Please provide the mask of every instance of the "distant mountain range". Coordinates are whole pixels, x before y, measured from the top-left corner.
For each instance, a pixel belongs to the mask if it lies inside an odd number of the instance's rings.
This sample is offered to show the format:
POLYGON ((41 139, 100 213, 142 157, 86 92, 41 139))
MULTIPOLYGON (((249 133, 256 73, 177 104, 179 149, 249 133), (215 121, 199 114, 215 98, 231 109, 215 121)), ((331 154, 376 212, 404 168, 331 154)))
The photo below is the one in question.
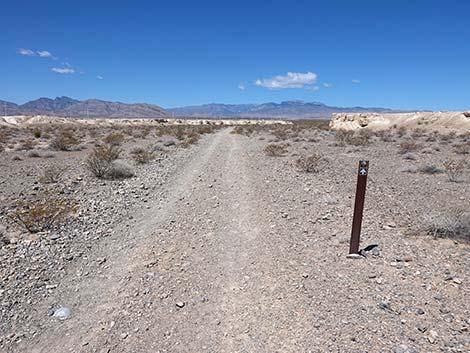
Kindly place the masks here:
POLYGON ((332 113, 347 112, 393 112, 392 110, 384 108, 344 107, 335 107, 316 102, 288 101, 278 103, 248 104, 209 104, 197 106, 191 106, 168 109, 165 110, 175 116, 199 117, 242 117, 265 118, 330 118, 332 113))
POLYGON ((0 115, 42 115, 72 117, 86 117, 95 118, 99 117, 116 118, 163 118, 168 117, 168 113, 162 108, 156 105, 141 103, 133 104, 129 104, 118 102, 111 102, 94 99, 82 101, 77 100, 67 97, 58 97, 54 99, 46 98, 40 98, 21 105, 0 100, 0 115))
POLYGON ((345 112, 397 112, 386 108, 342 107, 329 106, 318 102, 289 101, 278 103, 248 104, 211 104, 164 109, 159 106, 145 103, 130 104, 92 99, 81 101, 66 97, 58 97, 54 99, 46 98, 40 98, 21 105, 0 100, 0 115, 42 115, 72 117, 86 117, 95 118, 99 117, 116 118, 154 118, 179 117, 235 118, 239 117, 248 118, 289 118, 293 119, 308 118, 330 118, 332 113, 345 112))

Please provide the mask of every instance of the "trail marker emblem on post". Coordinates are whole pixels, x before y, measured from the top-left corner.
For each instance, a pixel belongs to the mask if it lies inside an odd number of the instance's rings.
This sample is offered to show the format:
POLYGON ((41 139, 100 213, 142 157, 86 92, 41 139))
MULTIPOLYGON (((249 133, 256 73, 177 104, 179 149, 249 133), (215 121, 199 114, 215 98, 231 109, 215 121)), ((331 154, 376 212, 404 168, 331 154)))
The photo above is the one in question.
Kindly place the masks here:
POLYGON ((366 188, 369 165, 369 161, 362 160, 359 162, 357 186, 355 202, 351 237, 349 254, 359 254, 359 249, 360 237, 362 222, 364 205, 366 188))

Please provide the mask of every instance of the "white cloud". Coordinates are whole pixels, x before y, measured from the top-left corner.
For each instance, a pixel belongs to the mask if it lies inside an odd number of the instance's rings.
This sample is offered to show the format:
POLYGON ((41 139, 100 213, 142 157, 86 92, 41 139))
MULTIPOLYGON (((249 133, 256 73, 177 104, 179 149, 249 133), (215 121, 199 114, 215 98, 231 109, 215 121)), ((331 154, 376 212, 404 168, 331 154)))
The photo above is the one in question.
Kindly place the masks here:
POLYGON ((357 79, 353 79, 352 82, 353 84, 357 84, 361 83, 361 81, 357 79))
POLYGON ((100 80, 101 80, 105 79, 100 75, 97 75, 96 78, 100 80))
POLYGON ((53 67, 55 68, 51 68, 51 71, 61 74, 71 74, 75 73, 75 71, 74 69, 69 67, 61 68, 57 68, 53 67))
POLYGON ((308 86, 304 88, 308 89, 307 90, 313 91, 317 91, 321 88, 317 86, 308 86))
POLYGON ((245 84, 242 82, 238 85, 238 88, 241 90, 245 90, 246 88, 245 84))
POLYGON ((257 79, 254 84, 257 86, 265 87, 271 90, 275 89, 296 88, 306 88, 310 87, 315 83, 317 78, 317 74, 311 72, 301 73, 291 72, 287 72, 286 76, 280 75, 270 78, 262 79, 257 79))
POLYGON ((39 57, 49 58, 54 59, 52 60, 58 59, 52 55, 53 54, 48 51, 44 50, 45 51, 37 51, 37 55, 41 56, 39 57))
POLYGON ((35 52, 29 49, 20 48, 18 51, 19 54, 27 56, 35 56, 36 54, 35 52))
POLYGON ((325 88, 329 88, 333 87, 333 84, 331 83, 323 83, 323 85, 325 88))

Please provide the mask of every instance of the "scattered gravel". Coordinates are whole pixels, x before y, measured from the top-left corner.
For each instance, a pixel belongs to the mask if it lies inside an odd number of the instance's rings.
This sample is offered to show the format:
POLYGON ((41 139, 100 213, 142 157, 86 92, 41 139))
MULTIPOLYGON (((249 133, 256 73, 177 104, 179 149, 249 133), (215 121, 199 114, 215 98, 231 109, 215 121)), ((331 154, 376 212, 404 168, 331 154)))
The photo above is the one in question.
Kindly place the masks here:
POLYGON ((434 153, 421 153, 406 161, 398 152, 399 141, 390 142, 376 141, 364 146, 338 146, 332 132, 315 130, 284 141, 265 132, 248 137, 223 129, 184 149, 176 143, 158 149, 158 158, 149 164, 133 166, 135 177, 114 181, 97 179, 86 173, 83 163, 87 150, 57 153, 56 158, 27 157, 25 151, 0 152, 0 236, 3 240, 0 244, 0 351, 11 352, 276 352, 470 352, 469 244, 463 240, 434 238, 421 232, 427 215, 469 208, 470 182, 451 183, 444 174, 400 173, 403 166, 439 165, 453 156, 451 144, 431 142, 434 153), (30 234, 13 226, 6 216, 17 199, 33 197, 47 187, 37 182, 36 166, 53 162, 69 166, 60 184, 52 186, 57 193, 77 200, 77 213, 66 223, 42 233, 30 234), (361 241, 361 253, 356 261, 347 257, 358 160, 365 158, 371 161, 361 241), (318 173, 302 173, 294 166, 296 156, 315 150, 329 160, 318 173), (267 157, 262 150, 270 140, 290 143, 285 157, 267 157), (15 155, 23 160, 10 162, 15 155))

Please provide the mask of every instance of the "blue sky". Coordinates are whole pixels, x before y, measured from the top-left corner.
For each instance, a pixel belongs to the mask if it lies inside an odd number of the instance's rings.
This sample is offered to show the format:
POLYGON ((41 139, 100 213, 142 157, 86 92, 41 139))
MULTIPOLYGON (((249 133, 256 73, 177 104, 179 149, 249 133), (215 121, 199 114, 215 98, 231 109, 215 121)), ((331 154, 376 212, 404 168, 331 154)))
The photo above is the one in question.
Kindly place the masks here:
POLYGON ((94 98, 126 102, 147 102, 169 107, 215 102, 224 103, 257 103, 298 99, 342 106, 379 106, 404 109, 462 110, 470 108, 470 2, 462 0, 403 0, 245 1, 87 1, 1 1, 0 62, 0 99, 21 103, 42 96, 52 97, 65 95, 80 99, 94 98))

